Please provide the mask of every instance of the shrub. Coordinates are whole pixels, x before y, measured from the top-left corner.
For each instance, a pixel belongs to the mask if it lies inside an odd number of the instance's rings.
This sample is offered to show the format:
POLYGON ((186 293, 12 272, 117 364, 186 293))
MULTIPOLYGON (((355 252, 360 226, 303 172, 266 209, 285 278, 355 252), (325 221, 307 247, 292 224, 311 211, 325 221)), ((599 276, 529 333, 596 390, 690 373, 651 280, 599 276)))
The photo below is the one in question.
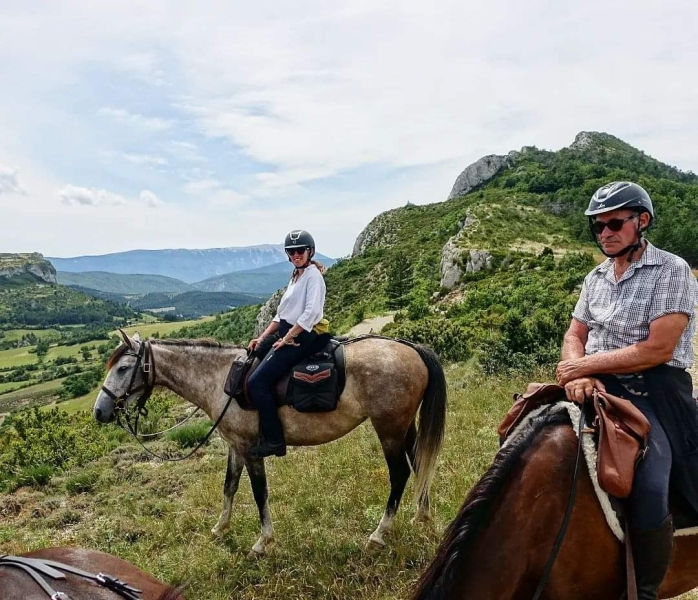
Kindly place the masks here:
POLYGON ((416 321, 402 321, 397 324, 389 324, 383 331, 393 336, 407 339, 414 342, 423 344, 434 350, 443 361, 466 361, 471 355, 471 350, 467 340, 467 332, 459 323, 442 318, 428 318, 416 321))
POLYGON ((76 494, 90 492, 95 488, 101 474, 98 471, 88 470, 69 477, 65 482, 65 489, 70 494, 76 494))
POLYGON ((167 434, 168 439, 173 441, 183 448, 191 448, 197 446, 206 436, 212 427, 213 423, 207 420, 203 421, 197 421, 185 424, 172 431, 167 434))
POLYGON ((23 486, 40 487, 47 485, 50 481, 54 473, 54 469, 51 465, 45 464, 25 466, 10 480, 8 487, 11 489, 16 489, 23 486))

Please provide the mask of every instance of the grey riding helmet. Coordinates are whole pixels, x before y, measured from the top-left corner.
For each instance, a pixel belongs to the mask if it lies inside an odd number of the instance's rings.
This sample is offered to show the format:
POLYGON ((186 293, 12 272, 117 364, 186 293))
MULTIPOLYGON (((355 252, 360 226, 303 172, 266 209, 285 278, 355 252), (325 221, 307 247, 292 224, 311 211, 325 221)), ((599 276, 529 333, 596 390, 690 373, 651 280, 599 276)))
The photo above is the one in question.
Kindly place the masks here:
POLYGON ((649 194, 640 185, 630 182, 624 181, 622 182, 612 182, 603 186, 596 191, 591 199, 585 215, 591 218, 596 215, 620 209, 635 209, 638 213, 647 212, 650 216, 650 225, 654 219, 653 205, 649 194))
POLYGON ((315 254, 315 241, 311 234, 305 230, 293 230, 286 235, 284 246, 285 250, 300 248, 310 248, 310 258, 315 254))

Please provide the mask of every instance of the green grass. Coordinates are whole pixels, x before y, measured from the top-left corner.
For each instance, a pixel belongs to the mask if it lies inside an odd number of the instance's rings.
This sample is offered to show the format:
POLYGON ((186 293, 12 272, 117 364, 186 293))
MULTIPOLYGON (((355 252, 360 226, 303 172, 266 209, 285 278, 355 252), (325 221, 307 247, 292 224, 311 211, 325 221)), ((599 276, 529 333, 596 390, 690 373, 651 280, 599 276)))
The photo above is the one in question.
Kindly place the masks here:
MULTIPOLYGON (((258 536, 257 512, 246 474, 236 497, 229 532, 219 541, 209 533, 220 512, 226 456, 225 446, 217 437, 193 459, 180 463, 156 463, 135 446, 126 442, 107 456, 38 488, 26 488, 0 496, 0 512, 4 515, 0 531, 0 553, 15 553, 52 545, 77 545, 110 552, 138 565, 165 581, 189 580, 188 597, 206 600, 273 600, 282 599, 393 600, 407 597, 417 578, 429 562, 444 530, 460 506, 468 490, 488 467, 498 447, 496 427, 511 403, 512 392, 524 390, 528 380, 485 378, 465 366, 448 367, 449 403, 446 440, 432 490, 436 519, 435 530, 411 525, 410 482, 385 550, 376 553, 365 550, 365 542, 380 518, 389 490, 387 470, 374 430, 366 424, 336 442, 312 448, 292 448, 286 458, 266 461, 276 539, 268 557, 256 561, 245 557, 258 536)), ((155 442, 157 452, 182 453, 172 441, 155 442)))

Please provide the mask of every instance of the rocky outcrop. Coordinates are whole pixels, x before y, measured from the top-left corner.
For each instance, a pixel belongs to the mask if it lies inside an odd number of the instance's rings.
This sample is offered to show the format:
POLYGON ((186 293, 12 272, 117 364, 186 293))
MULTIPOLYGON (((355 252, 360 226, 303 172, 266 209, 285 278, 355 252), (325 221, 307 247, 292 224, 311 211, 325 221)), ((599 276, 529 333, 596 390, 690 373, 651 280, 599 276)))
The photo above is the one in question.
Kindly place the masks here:
POLYGON ((23 280, 28 283, 33 282, 53 284, 57 284, 56 271, 52 264, 44 259, 43 255, 39 253, 30 253, 18 254, 0 253, 0 283, 4 280, 23 280))
POLYGON ((375 248, 388 247, 396 241, 399 224, 397 213, 398 209, 394 209, 382 213, 375 217, 356 239, 351 256, 356 256, 360 255, 369 248, 375 248))
POLYGON ((254 337, 261 335, 266 327, 271 321, 275 315, 284 292, 286 288, 282 288, 273 294, 262 307, 257 315, 254 333, 254 337))
POLYGON ((440 269, 441 275, 440 286, 446 289, 452 289, 459 281, 464 273, 473 273, 492 268, 492 256, 490 251, 465 248, 461 246, 461 241, 467 229, 475 225, 477 221, 469 214, 459 225, 460 229, 458 233, 450 238, 442 249, 440 269))
POLYGON ((510 165, 513 160, 516 153, 511 153, 507 156, 497 155, 489 155, 482 158, 469 166, 458 176, 448 197, 449 200, 466 194, 489 180, 493 177, 503 168, 510 165))

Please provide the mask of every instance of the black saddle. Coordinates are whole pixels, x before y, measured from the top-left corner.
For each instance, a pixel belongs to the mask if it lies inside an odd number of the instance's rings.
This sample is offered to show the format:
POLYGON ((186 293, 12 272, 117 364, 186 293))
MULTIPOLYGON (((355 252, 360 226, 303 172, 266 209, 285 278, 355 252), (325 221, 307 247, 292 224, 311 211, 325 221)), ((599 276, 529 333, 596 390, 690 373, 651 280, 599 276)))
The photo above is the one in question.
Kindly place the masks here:
MULTIPOLYGON (((288 405, 301 412, 327 412, 335 409, 345 385, 346 380, 344 344, 348 338, 342 337, 335 337, 330 334, 321 334, 314 342, 307 355, 286 374, 278 379, 273 389, 277 406, 288 405)), ((236 360, 229 371, 224 389, 225 393, 235 398, 243 410, 257 410, 248 392, 247 382, 279 337, 275 334, 265 338, 254 351, 245 359, 236 360)))

